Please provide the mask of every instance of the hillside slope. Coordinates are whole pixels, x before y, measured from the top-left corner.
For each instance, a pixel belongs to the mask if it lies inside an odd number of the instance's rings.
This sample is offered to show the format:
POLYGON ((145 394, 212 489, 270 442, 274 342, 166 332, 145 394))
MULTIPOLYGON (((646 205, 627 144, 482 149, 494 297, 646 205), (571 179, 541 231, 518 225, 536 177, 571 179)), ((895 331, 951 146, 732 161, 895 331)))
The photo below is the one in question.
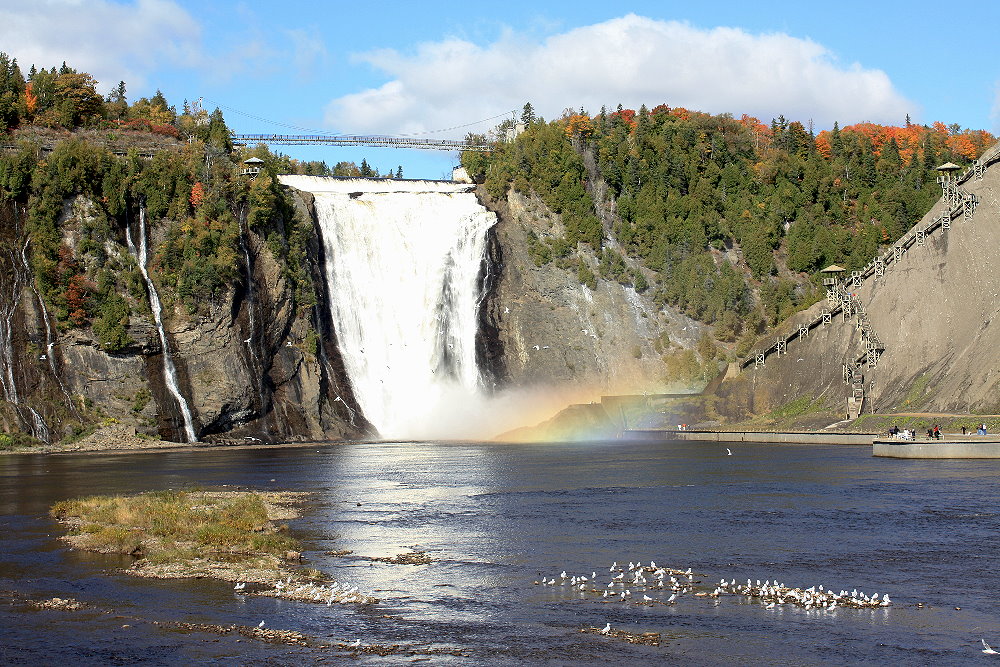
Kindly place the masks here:
MULTIPOLYGON (((1000 310, 1000 268, 994 255, 1000 241, 1000 163, 985 167, 980 179, 971 174, 959 187, 979 199, 972 216, 965 212, 954 217, 949 228, 940 226, 928 233, 923 244, 915 242, 896 260, 887 261, 882 277, 871 276, 855 291, 885 349, 875 366, 863 364, 866 401, 862 412, 927 412, 993 414, 1000 408, 1000 328, 995 321, 1000 310)), ((719 392, 725 399, 722 409, 731 415, 767 412, 805 395, 845 411, 850 387, 844 380, 843 366, 861 358, 865 352, 855 318, 837 314, 829 324, 811 329, 807 337, 792 336, 785 355, 769 354, 762 368, 750 363, 741 375, 723 384, 719 392)), ((792 333, 831 305, 824 301, 780 326, 777 334, 792 333)), ((942 197, 909 233, 927 229, 949 208, 942 197)))

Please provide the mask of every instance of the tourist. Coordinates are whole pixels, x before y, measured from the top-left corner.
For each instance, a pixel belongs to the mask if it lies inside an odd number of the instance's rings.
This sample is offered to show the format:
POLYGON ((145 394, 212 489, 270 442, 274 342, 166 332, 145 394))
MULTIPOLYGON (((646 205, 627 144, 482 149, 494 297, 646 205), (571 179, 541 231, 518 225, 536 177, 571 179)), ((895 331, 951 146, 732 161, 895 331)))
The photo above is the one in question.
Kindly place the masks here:
POLYGON ((933 427, 933 437, 938 440, 940 440, 941 435, 939 427, 936 423, 933 427))
POLYGON ((962 434, 964 437, 967 433, 967 429, 965 425, 961 426, 962 434))

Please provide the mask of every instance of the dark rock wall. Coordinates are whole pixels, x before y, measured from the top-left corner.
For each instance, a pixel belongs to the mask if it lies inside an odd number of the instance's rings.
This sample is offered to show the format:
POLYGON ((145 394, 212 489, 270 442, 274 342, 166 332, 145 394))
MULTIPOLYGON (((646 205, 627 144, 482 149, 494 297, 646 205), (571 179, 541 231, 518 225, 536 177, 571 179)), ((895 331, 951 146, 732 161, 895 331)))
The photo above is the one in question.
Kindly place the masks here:
MULTIPOLYGON (((359 412, 347 382, 326 307, 321 244, 312 238, 305 261, 316 290, 314 307, 301 307, 281 261, 271 251, 262 236, 282 232, 281 224, 260 233, 244 230, 244 242, 251 259, 251 280, 237 280, 223 294, 196 315, 189 314, 177 301, 166 298, 163 319, 182 394, 187 398, 200 439, 256 438, 267 441, 356 437, 371 431, 359 412)), ((131 313, 128 334, 134 343, 113 354, 102 350, 90 327, 57 326, 51 313, 48 336, 42 305, 20 251, 24 246, 23 209, 10 201, 0 206, 0 310, 10 315, 10 364, 17 399, 8 392, 0 413, 0 428, 8 433, 25 432, 54 442, 94 424, 115 420, 134 427, 141 434, 183 441, 183 424, 177 404, 164 385, 162 350, 150 310, 131 313), (31 410, 39 413, 49 433, 40 433, 31 410)), ((165 228, 150 220, 150 256, 164 239, 165 228)), ((121 230, 121 243, 110 243, 107 252, 130 262, 124 243, 125 230, 121 230)), ((73 220, 62 220, 70 244, 76 226, 73 220)), ((66 206, 66 216, 82 215, 86 206, 66 206)))

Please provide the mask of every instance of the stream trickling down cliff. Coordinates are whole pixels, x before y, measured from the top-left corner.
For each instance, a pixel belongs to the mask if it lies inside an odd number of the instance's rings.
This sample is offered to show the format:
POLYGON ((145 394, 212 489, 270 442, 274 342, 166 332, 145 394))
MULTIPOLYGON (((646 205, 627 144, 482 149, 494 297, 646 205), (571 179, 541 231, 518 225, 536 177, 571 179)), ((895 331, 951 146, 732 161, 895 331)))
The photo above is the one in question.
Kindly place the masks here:
POLYGON ((188 404, 180 389, 175 366, 161 316, 162 307, 156 288, 147 270, 148 254, 146 218, 144 205, 140 208, 139 223, 139 243, 137 247, 132 238, 131 230, 127 230, 126 240, 130 251, 136 260, 140 271, 146 283, 152 313, 161 343, 165 384, 171 395, 177 402, 183 418, 186 442, 197 442, 192 415, 188 404))
POLYGON ((444 182, 281 176, 283 184, 315 194, 315 210, 323 237, 331 314, 344 362, 356 397, 366 417, 385 438, 453 437, 463 432, 463 422, 470 416, 466 406, 482 401, 482 389, 475 344, 487 230, 497 221, 495 215, 484 208, 466 185, 444 182))

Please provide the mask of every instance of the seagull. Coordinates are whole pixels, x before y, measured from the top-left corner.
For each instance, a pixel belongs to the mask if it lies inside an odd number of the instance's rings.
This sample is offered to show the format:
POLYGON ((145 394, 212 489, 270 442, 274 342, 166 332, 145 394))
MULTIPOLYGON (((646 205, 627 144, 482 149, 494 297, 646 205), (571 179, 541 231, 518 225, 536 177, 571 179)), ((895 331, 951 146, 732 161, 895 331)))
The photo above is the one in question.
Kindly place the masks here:
POLYGON ((673 593, 667 600, 668 604, 673 604, 677 598, 677 594, 673 593))
POLYGON ((727 455, 731 456, 733 455, 731 450, 728 448, 725 450, 727 451, 727 455))
POLYGON ((510 313, 510 309, 509 307, 505 307, 504 312, 504 314, 508 314, 510 313))
POLYGON ((245 588, 246 584, 245 582, 239 582, 234 586, 234 590, 242 590, 245 588))
MULTIPOLYGON (((605 627, 602 630, 598 631, 602 634, 606 634, 604 635, 610 634, 611 628, 610 623, 607 623, 605 627)), ((985 646, 985 641, 984 644, 985 646)))
POLYGON ((263 628, 265 625, 265 621, 262 620, 258 625, 257 627, 259 628, 263 628))
POLYGON ((654 599, 648 596, 649 595, 644 595, 643 598, 644 601, 648 602, 653 600, 654 599))
POLYGON ((995 655, 1000 655, 1000 652, 993 649, 986 643, 984 639, 981 640, 983 647, 982 651, 984 654, 995 655))
POLYGON ((353 642, 347 645, 350 647, 356 647, 360 646, 362 640, 358 639, 353 642))

